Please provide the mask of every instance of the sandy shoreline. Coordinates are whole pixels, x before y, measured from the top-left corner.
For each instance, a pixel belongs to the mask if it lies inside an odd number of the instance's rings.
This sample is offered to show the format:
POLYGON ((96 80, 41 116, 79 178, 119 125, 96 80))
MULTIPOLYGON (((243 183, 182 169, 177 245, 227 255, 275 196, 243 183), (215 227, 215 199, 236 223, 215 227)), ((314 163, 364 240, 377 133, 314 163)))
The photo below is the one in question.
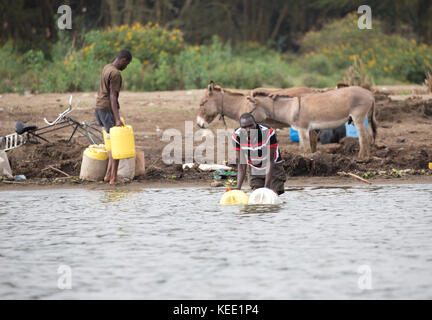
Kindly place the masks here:
MULTIPOLYGON (((7 152, 13 175, 25 175, 28 180, 24 182, 12 183, 0 182, 0 191, 9 190, 66 189, 74 188, 103 190, 120 189, 209 187, 213 180, 213 174, 196 169, 183 170, 181 165, 167 165, 162 160, 162 150, 169 143, 161 141, 162 132, 169 129, 175 129, 182 133, 182 144, 186 144, 184 137, 186 133, 185 125, 187 121, 195 121, 204 90, 157 92, 122 92, 120 99, 122 114, 134 130, 137 150, 145 152, 146 173, 130 183, 114 187, 101 183, 93 183, 77 181, 68 181, 63 173, 49 168, 59 169, 71 177, 79 176, 83 150, 90 144, 85 137, 79 136, 68 142, 72 129, 65 129, 47 134, 50 142, 38 145, 28 144, 7 152)), ((430 137, 430 130, 432 123, 432 96, 424 94, 413 96, 398 95, 397 91, 386 92, 383 87, 375 92, 378 126, 377 143, 371 147, 371 158, 366 161, 358 161, 357 156, 359 149, 358 138, 344 138, 338 143, 318 145, 318 151, 312 155, 304 155, 298 144, 291 141, 288 128, 278 130, 278 138, 287 178, 286 186, 308 186, 367 185, 351 177, 337 176, 340 171, 353 173, 361 177, 370 176, 372 184, 415 184, 432 183, 432 170, 428 169, 428 163, 432 161, 432 145, 430 137)), ((29 97, 6 93, 0 100, 0 136, 12 133, 18 120, 40 126, 44 125, 42 118, 54 119, 65 109, 69 94, 40 94, 29 97)), ((74 93, 74 110, 71 116, 79 121, 94 121, 94 112, 95 92, 88 93, 74 93)), ((214 132, 225 127, 222 122, 216 119, 210 124, 209 131, 214 132)), ((228 129, 238 127, 238 122, 226 118, 228 129)), ((195 141, 193 147, 198 147, 202 141, 195 141)), ((210 154, 217 155, 217 145, 210 154)), ((198 129, 194 125, 194 135, 198 129)))
MULTIPOLYGON (((120 184, 116 186, 111 186, 105 183, 91 182, 83 182, 79 183, 67 182, 51 183, 32 181, 22 182, 11 184, 0 182, 0 192, 5 191, 35 190, 64 189, 108 190, 130 190, 151 189, 174 188, 191 188, 198 187, 203 188, 210 187, 212 180, 207 181, 174 181, 170 182, 152 181, 135 181, 128 183, 120 184)), ((333 177, 288 177, 284 188, 297 187, 319 187, 354 186, 369 186, 367 184, 349 177, 331 176, 333 177)), ((415 176, 404 176, 399 178, 383 177, 370 178, 371 185, 389 185, 412 184, 432 184, 432 175, 417 175, 415 176)), ((214 189, 220 190, 224 190, 226 187, 214 187, 214 189)), ((249 189, 247 183, 243 189, 249 189)))

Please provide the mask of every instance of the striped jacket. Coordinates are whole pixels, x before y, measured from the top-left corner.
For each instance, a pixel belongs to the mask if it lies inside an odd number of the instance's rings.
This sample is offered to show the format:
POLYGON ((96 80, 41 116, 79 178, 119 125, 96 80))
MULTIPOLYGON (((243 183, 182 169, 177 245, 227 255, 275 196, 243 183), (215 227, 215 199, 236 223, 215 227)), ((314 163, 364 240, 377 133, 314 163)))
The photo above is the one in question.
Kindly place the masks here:
POLYGON ((274 147, 274 163, 279 163, 283 162, 278 145, 276 131, 272 128, 264 124, 257 124, 257 128, 250 131, 251 138, 248 139, 246 131, 239 127, 233 133, 232 137, 235 150, 247 153, 247 161, 249 166, 259 169, 265 168, 267 163, 267 147, 274 147))

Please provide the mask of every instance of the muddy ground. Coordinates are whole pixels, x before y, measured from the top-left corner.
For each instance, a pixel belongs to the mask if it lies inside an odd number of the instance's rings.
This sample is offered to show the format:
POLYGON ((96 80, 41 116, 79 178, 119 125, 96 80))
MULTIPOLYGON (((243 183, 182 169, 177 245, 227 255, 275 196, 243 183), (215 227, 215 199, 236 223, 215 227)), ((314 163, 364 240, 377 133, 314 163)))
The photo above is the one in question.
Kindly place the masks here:
MULTIPOLYGON (((356 157, 359 148, 358 139, 346 138, 339 144, 318 145, 318 152, 312 155, 303 155, 297 143, 291 142, 288 128, 278 131, 281 152, 285 160, 284 167, 288 177, 322 177, 325 182, 327 177, 335 177, 342 171, 355 173, 360 176, 365 176, 372 181, 377 179, 404 178, 408 176, 431 176, 432 170, 428 169, 428 163, 432 161, 432 95, 428 95, 423 88, 418 86, 392 87, 375 87, 378 127, 377 143, 372 147, 372 157, 367 161, 359 161, 356 157)), ((174 182, 211 183, 214 174, 194 169, 183 170, 181 165, 167 165, 163 163, 161 156, 163 148, 169 142, 162 142, 161 137, 164 130, 172 128, 185 132, 185 121, 194 121, 194 131, 198 131, 195 120, 203 90, 158 92, 146 93, 122 92, 120 96, 121 114, 134 129, 137 149, 145 151, 146 173, 136 179, 140 182, 174 182)), ((24 174, 30 180, 26 183, 81 183, 75 178, 67 178, 64 173, 73 177, 79 176, 82 152, 89 144, 85 137, 77 137, 68 142, 72 129, 66 128, 47 135, 51 142, 37 145, 29 144, 7 152, 14 175, 24 174), (53 167, 64 172, 56 171, 53 167)), ((0 97, 0 137, 14 132, 15 123, 19 120, 39 126, 44 126, 43 117, 51 121, 60 113, 66 109, 69 98, 69 94, 54 94, 28 95, 7 94, 0 97)), ((93 111, 96 97, 96 93, 74 93, 74 111, 68 115, 79 121, 94 121, 93 111)), ((209 129, 213 131, 224 128, 222 122, 215 118, 209 129)), ((239 125, 234 121, 227 119, 228 129, 234 129, 239 125)), ((196 141, 195 146, 201 143, 196 141)))

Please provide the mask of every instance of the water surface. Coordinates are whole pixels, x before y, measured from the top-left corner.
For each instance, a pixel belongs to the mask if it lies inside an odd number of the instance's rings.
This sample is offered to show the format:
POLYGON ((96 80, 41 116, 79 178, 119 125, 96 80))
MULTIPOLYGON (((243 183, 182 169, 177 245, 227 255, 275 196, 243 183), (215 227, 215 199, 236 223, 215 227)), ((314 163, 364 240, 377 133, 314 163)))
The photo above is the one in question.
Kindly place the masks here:
POLYGON ((281 197, 284 202, 281 206, 218 206, 223 190, 206 188, 146 189, 139 191, 49 190, 0 192, 0 299, 298 299, 432 299, 432 212, 430 205, 432 198, 432 185, 389 185, 384 186, 327 187, 307 187, 289 188, 281 197), (70 267, 72 288, 68 290, 59 289, 58 283, 64 281, 63 265, 70 267))

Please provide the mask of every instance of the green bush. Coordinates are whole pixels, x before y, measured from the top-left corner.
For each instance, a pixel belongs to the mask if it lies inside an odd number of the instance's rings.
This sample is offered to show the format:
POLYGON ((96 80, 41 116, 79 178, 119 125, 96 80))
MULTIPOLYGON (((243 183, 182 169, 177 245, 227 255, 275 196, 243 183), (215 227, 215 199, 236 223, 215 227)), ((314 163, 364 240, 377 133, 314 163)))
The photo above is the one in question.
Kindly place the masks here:
POLYGON ((177 75, 186 89, 195 88, 201 88, 206 86, 209 80, 213 79, 218 82, 224 87, 248 89, 264 85, 286 87, 291 85, 287 70, 288 65, 283 61, 279 54, 251 45, 244 45, 234 48, 231 47, 230 43, 223 44, 218 37, 214 37, 212 43, 208 45, 189 47, 178 55, 176 62, 177 75))
POLYGON ((317 55, 312 55, 302 59, 301 63, 302 63, 307 71, 317 73, 321 75, 328 76, 334 73, 335 72, 334 67, 330 61, 325 55, 321 54, 315 54, 317 55))
POLYGON ((165 53, 168 55, 174 55, 180 53, 184 46, 184 42, 180 29, 175 29, 171 31, 161 27, 157 24, 153 24, 150 22, 144 26, 139 23, 137 23, 132 26, 125 25, 108 29, 103 31, 95 30, 88 32, 84 37, 85 50, 92 51, 96 59, 106 61, 114 58, 118 51, 125 48, 133 51, 133 56, 144 62, 144 61, 157 64, 161 53, 165 53))
POLYGON ((19 58, 13 49, 13 45, 11 42, 7 42, 4 46, 0 48, 0 72, 2 75, 0 82, 0 93, 11 92, 15 92, 20 90, 21 84, 21 75, 25 72, 25 68, 22 64, 19 58))
POLYGON ((141 62, 138 58, 134 58, 125 71, 123 77, 123 89, 133 91, 145 90, 146 86, 145 80, 143 76, 144 74, 143 66, 141 62))
POLYGON ((343 79, 343 71, 352 66, 354 61, 360 59, 364 62, 362 73, 372 76, 376 83, 384 83, 422 82, 425 76, 425 72, 432 60, 432 47, 397 36, 389 36, 383 33, 381 23, 374 20, 373 30, 360 30, 357 26, 357 13, 351 13, 343 19, 330 23, 320 31, 307 33, 302 42, 301 56, 292 52, 280 53, 252 41, 233 45, 229 42, 223 43, 218 37, 214 37, 205 45, 185 45, 180 29, 169 30, 153 24, 114 27, 103 30, 92 30, 73 42, 69 33, 60 33, 58 42, 52 46, 49 52, 30 50, 22 54, 16 53, 11 42, 0 47, 0 71, 2 75, 0 92, 22 92, 26 90, 42 92, 93 91, 98 90, 101 68, 112 61, 120 49, 127 48, 131 50, 134 60, 123 73, 124 90, 145 91, 204 88, 211 79, 228 88, 251 89, 255 87, 290 87, 294 85, 303 85, 320 88, 334 86, 343 79))
POLYGON ((388 35, 383 32, 382 24, 378 21, 374 19, 373 29, 366 29, 362 30, 358 28, 357 23, 358 17, 357 13, 350 13, 343 19, 335 21, 327 25, 321 30, 317 32, 310 32, 306 34, 302 42, 302 51, 308 59, 312 59, 316 56, 324 57, 337 68, 341 70, 349 67, 355 58, 360 58, 374 78, 383 78, 390 77, 398 80, 418 83, 423 81, 426 68, 430 66, 432 59, 432 47, 425 44, 419 44, 413 39, 410 40, 397 35, 388 35))
POLYGON ((317 74, 306 74, 302 79, 302 84, 305 86, 315 88, 324 88, 335 87, 336 83, 338 82, 334 80, 334 79, 317 74))

